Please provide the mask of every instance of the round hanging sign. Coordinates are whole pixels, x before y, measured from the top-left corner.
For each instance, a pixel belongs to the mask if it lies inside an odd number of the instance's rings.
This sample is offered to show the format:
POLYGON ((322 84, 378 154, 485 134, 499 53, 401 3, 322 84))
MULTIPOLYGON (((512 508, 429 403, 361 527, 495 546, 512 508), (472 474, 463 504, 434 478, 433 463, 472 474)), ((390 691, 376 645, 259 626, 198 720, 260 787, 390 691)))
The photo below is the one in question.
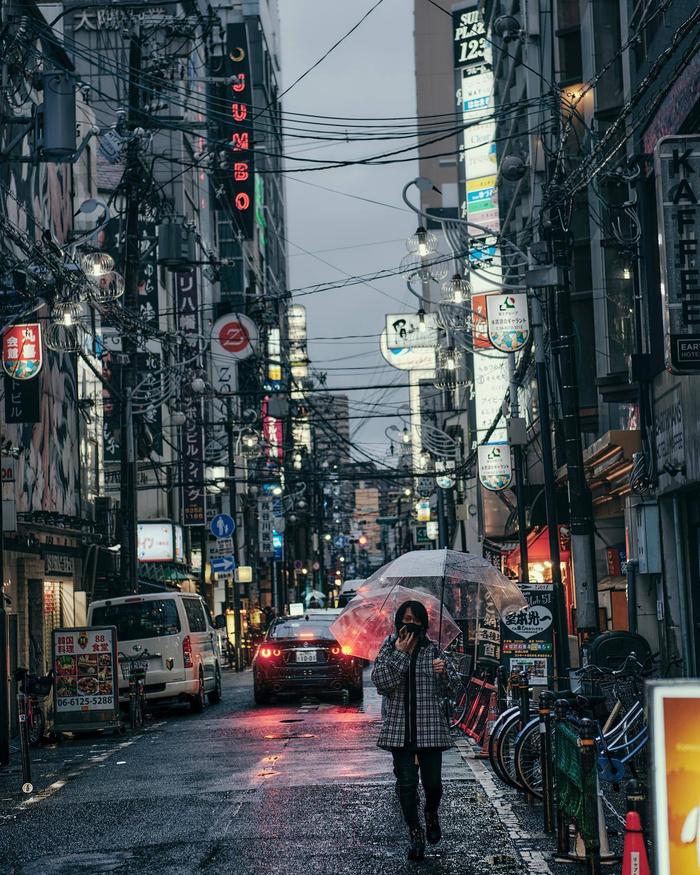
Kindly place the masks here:
POLYGON ((258 341, 258 329, 255 323, 247 316, 240 314, 229 314, 218 319, 213 325, 211 335, 211 345, 213 353, 230 357, 236 360, 245 360, 255 352, 258 341))

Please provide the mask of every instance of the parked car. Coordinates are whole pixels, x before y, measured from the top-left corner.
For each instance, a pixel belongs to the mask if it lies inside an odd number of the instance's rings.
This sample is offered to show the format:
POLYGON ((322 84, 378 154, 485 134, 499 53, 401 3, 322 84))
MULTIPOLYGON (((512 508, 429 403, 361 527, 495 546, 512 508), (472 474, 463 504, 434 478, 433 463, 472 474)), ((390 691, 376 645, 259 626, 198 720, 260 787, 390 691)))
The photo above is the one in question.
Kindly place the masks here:
MULTIPOLYGON (((202 712, 208 699, 211 704, 219 703, 222 694, 220 655, 216 633, 202 599, 198 595, 176 592, 159 592, 140 595, 127 596, 93 602, 88 609, 88 624, 93 625, 112 625, 117 627, 118 650, 125 656, 147 656, 148 660, 145 689, 148 701, 187 701, 194 712, 202 712)), ((128 681, 123 678, 120 671, 120 698, 126 700, 128 693, 128 681)))
POLYGON ((335 640, 328 627, 338 614, 338 610, 315 609, 297 617, 286 617, 276 620, 269 628, 264 639, 257 649, 253 660, 254 698, 257 705, 268 704, 273 695, 279 693, 300 693, 311 691, 318 693, 332 693, 347 690, 351 699, 357 701, 363 697, 363 661, 355 658, 335 640))

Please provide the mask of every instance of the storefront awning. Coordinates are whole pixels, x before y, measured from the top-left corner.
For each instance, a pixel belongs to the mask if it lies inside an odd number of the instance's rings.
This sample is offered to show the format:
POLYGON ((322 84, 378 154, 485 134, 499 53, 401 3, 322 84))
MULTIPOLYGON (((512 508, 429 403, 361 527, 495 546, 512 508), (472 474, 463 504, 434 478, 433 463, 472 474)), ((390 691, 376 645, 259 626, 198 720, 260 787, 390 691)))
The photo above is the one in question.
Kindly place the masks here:
POLYGON ((196 578, 180 566, 173 563, 153 563, 139 563, 139 578, 149 581, 178 586, 184 581, 194 580, 196 578))
MULTIPOLYGON (((594 505, 602 505, 615 499, 623 497, 631 491, 629 477, 633 464, 633 454, 640 451, 640 432, 636 430, 610 430, 583 451, 583 460, 586 480, 591 491, 594 505)), ((557 480, 564 483, 567 478, 567 470, 564 465, 557 473, 557 480)))
MULTIPOLYGON (((544 526, 530 532, 527 537, 528 553, 528 563, 539 562, 551 562, 551 557, 549 545, 549 526, 544 526)), ((560 557, 562 561, 568 561, 570 550, 570 539, 568 527, 559 525, 559 541, 560 557)), ((506 566, 512 568, 520 566, 520 547, 517 547, 506 556, 506 566)))

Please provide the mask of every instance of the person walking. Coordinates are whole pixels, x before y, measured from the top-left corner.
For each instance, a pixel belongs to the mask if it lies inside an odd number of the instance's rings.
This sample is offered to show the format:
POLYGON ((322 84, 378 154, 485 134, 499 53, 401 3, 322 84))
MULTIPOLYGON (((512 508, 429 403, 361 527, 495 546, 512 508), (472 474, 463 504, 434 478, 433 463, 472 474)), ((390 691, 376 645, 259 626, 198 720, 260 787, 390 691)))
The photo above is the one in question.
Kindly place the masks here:
POLYGON ((391 752, 403 817, 409 829, 410 841, 407 858, 417 860, 424 858, 426 834, 429 844, 437 844, 442 836, 438 813, 442 792, 442 752, 453 745, 447 718, 441 701, 449 686, 448 674, 437 644, 427 636, 429 621, 426 609, 420 601, 410 600, 400 605, 395 616, 395 632, 385 639, 376 658, 372 672, 372 681, 386 702, 386 714, 378 739, 378 746, 391 752), (422 828, 418 811, 418 784, 419 772, 425 795, 424 812, 426 831, 422 828))

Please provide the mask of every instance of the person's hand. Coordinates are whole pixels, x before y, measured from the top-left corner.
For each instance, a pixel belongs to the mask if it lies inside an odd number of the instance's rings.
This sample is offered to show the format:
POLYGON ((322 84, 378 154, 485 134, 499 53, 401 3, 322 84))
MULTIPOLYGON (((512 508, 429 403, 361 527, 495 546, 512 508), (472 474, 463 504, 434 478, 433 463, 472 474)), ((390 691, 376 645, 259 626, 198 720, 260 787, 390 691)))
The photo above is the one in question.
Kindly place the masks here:
POLYGON ((414 634, 408 632, 405 626, 400 629, 398 637, 395 643, 395 649, 404 653, 409 653, 413 646, 415 638, 414 634))
POLYGON ((436 674, 443 674, 445 671, 445 660, 438 658, 433 660, 433 668, 436 674))

